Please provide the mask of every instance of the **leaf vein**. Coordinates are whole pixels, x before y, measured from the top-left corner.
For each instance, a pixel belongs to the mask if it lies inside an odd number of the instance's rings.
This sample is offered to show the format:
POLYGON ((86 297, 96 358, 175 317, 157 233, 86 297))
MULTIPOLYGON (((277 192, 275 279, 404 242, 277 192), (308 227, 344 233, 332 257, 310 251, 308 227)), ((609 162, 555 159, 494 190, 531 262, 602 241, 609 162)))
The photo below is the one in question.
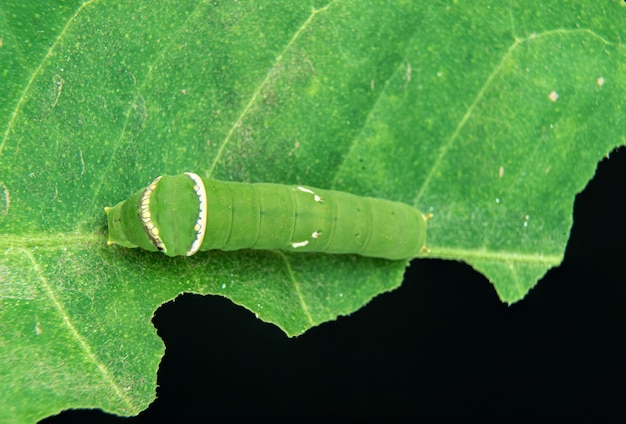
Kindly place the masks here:
POLYGON ((26 101, 26 98, 35 80, 40 74, 43 69, 44 65, 53 53, 67 32, 71 25, 85 8, 91 4, 96 2, 98 0, 88 0, 82 4, 68 20, 63 28, 42 59, 39 64, 35 69, 23 90, 11 115, 8 124, 1 141, 0 142, 0 157, 2 156, 3 150, 13 128, 18 115, 26 101))
POLYGON ((293 271, 290 263, 286 255, 282 252, 278 251, 278 253, 283 260, 287 269, 290 278, 298 298, 300 304, 309 324, 313 326, 316 324, 310 312, 301 290, 300 284, 297 280, 293 271))
POLYGON ((417 205, 427 189, 437 170, 448 152, 454 144, 476 108, 483 98, 486 92, 491 86, 495 78, 501 71, 507 61, 518 47, 531 41, 541 38, 556 35, 563 35, 581 33, 586 33, 600 40, 605 44, 610 45, 615 45, 589 29, 583 28, 581 29, 556 29, 542 32, 538 34, 534 33, 524 38, 514 38, 513 42, 489 75, 462 117, 451 135, 442 147, 423 183, 414 198, 413 204, 417 205))
POLYGON ((409 61, 403 60, 394 70, 385 81, 382 89, 370 108, 366 117, 358 133, 353 137, 349 147, 346 152, 333 177, 330 182, 330 188, 336 188, 335 184, 338 180, 339 176, 347 161, 351 156, 353 151, 356 147, 361 136, 371 120, 374 112, 380 102, 384 97, 391 82, 399 72, 406 70, 409 61))
POLYGON ((63 305, 56 296, 46 277, 33 256, 28 250, 22 248, 22 252, 28 257, 32 264, 33 268, 41 283, 48 297, 58 312, 70 333, 76 340, 85 353, 88 359, 95 365, 102 376, 103 380, 111 387, 117 397, 126 405, 129 410, 134 410, 135 408, 131 399, 127 397, 121 387, 115 381, 105 364, 102 363, 93 352, 90 346, 85 339, 74 326, 68 314, 63 305))
MULTIPOLYGON (((109 158, 114 157, 126 134, 133 110, 140 108, 145 111, 148 107, 145 102, 142 92, 147 83, 151 81, 156 64, 162 60, 173 45, 175 41, 188 25, 188 24, 200 9, 200 5, 205 4, 207 0, 203 0, 197 4, 195 9, 187 16, 184 22, 180 27, 173 35, 170 39, 169 43, 163 47, 160 52, 152 63, 148 65, 148 69, 145 76, 142 80, 141 84, 137 87, 133 101, 129 104, 124 117, 124 122, 117 141, 109 158)), ((103 179, 100 179, 99 183, 93 190, 91 197, 94 201, 98 198, 98 195, 104 183, 103 179)), ((130 75, 136 85, 136 79, 134 75, 130 75)), ((87 208, 84 210, 93 210, 93 208, 87 208)), ((147 117, 144 114, 144 122, 147 117)), ((109 166, 113 163, 111 159, 109 166)))
POLYGON ((211 176, 221 157, 226 147, 232 138, 235 132, 241 125, 243 120, 257 100, 262 90, 267 86, 271 79, 273 72, 282 61, 285 55, 303 32, 310 24, 318 14, 327 10, 337 0, 335 0, 325 6, 318 9, 313 8, 309 16, 300 27, 296 30, 294 34, 282 50, 276 57, 271 67, 267 72, 265 77, 260 83, 254 91, 248 102, 243 109, 229 130, 223 141, 221 142, 212 164, 208 171, 207 176, 211 176))
POLYGON ((36 248, 40 250, 65 248, 69 246, 79 246, 86 247, 86 244, 92 245, 103 242, 101 235, 90 233, 60 233, 52 234, 40 232, 34 234, 26 234, 22 235, 10 234, 0 234, 0 251, 16 248, 17 249, 25 249, 36 248))
POLYGON ((463 260, 471 259, 499 261, 505 262, 511 264, 517 263, 540 264, 544 264, 552 266, 560 264, 563 259, 563 254, 541 254, 543 253, 530 254, 502 251, 491 251, 483 248, 477 249, 452 248, 440 247, 431 247, 427 257, 446 259, 456 259, 463 258, 463 260))

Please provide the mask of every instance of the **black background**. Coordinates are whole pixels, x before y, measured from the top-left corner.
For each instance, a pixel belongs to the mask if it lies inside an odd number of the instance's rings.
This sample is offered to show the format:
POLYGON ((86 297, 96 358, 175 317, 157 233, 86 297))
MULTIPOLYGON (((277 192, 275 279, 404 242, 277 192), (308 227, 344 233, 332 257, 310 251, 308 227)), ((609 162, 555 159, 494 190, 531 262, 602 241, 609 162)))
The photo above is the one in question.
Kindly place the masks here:
POLYGON ((129 423, 170 422, 289 421, 298 422, 346 419, 439 422, 519 422, 534 419, 576 418, 584 422, 626 422, 626 346, 624 342, 626 319, 626 226, 625 221, 626 149, 621 148, 600 164, 596 176, 576 199, 573 229, 562 266, 551 270, 523 300, 511 306, 503 305, 486 279, 463 263, 434 260, 414 260, 400 289, 378 297, 358 312, 312 329, 298 338, 289 339, 275 326, 258 321, 253 314, 221 297, 185 295, 157 310, 154 322, 167 347, 159 372, 157 400, 139 416, 125 419, 94 410, 67 411, 43 421, 48 424, 78 422, 129 423))

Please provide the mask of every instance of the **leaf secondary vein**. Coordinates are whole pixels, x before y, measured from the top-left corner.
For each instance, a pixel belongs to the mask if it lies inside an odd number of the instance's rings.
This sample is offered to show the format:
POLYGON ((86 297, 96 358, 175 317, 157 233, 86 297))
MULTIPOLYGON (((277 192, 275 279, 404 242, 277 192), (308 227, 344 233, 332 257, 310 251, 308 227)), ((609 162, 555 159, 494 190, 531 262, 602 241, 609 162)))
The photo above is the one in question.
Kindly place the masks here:
MULTIPOLYGON (((161 50, 154 61, 149 65, 145 76, 142 81, 137 87, 133 100, 129 105, 125 113, 124 122, 118 138, 113 148, 113 152, 109 157, 113 157, 121 145, 126 133, 133 111, 140 100, 143 100, 142 92, 144 88, 152 79, 153 71, 156 66, 168 53, 181 32, 188 28, 188 24, 200 9, 200 5, 205 4, 207 0, 203 0, 197 4, 195 8, 187 17, 183 23, 179 28, 172 36, 167 44, 161 50)), ((104 183, 104 179, 100 179, 99 183, 94 189, 91 198, 94 202, 97 197, 104 183)), ((87 210, 93 210, 93 207, 84 209, 87 210)), ((109 166, 113 163, 111 159, 109 166)))
POLYGON ((115 394, 126 406, 130 410, 136 410, 131 399, 127 397, 121 387, 115 381, 105 364, 102 363, 93 352, 90 346, 86 340, 78 331, 74 326, 62 303, 57 298, 53 290, 34 257, 28 250, 22 249, 23 253, 28 257, 32 264, 33 268, 41 283, 48 297, 58 312, 70 333, 77 341, 87 357, 93 364, 95 364, 103 379, 111 388, 115 394))
POLYGON ((502 251, 492 251, 482 248, 470 249, 438 247, 431 247, 428 257, 446 259, 458 259, 462 258, 463 260, 472 259, 478 259, 498 261, 511 264, 515 263, 546 264, 552 266, 560 264, 563 259, 563 254, 544 254, 540 253, 532 254, 521 253, 502 251))
POLYGON ((283 252, 277 251, 279 255, 283 260, 287 269, 288 273, 297 295, 299 301, 303 311, 310 325, 312 326, 316 324, 311 315, 308 306, 300 289, 300 285, 295 276, 289 261, 287 257, 283 252))
POLYGON ((405 70, 408 62, 405 60, 398 64, 398 65, 385 81, 382 89, 370 108, 362 126, 357 134, 352 139, 350 145, 342 159, 341 163, 337 167, 337 169, 330 183, 329 188, 333 189, 336 188, 335 184, 338 180, 341 173, 349 157, 351 157, 352 153, 358 144, 360 137, 368 126, 368 125, 372 118, 373 112, 376 110, 379 103, 385 96, 390 83, 398 73, 405 70))
POLYGON ((18 101, 12 113, 8 124, 2 139, 0 142, 0 157, 2 156, 3 150, 6 143, 13 128, 18 115, 26 101, 26 97, 32 86, 35 80, 40 74, 45 64, 59 44, 67 32, 72 23, 76 20, 77 16, 89 5, 96 2, 98 0, 89 0, 84 2, 68 20, 65 25, 40 62, 32 74, 20 96, 18 101))
POLYGON ((447 153, 453 145, 487 91, 491 86, 493 81, 500 72, 509 58, 518 47, 528 42, 549 36, 586 33, 600 40, 605 44, 610 45, 615 45, 589 29, 584 28, 580 29, 557 29, 551 30, 538 34, 532 34, 524 38, 516 38, 485 81, 451 135, 447 141, 442 147, 423 183, 417 193, 412 204, 417 205, 427 189, 432 179, 447 153))
POLYGON ((44 249, 55 249, 64 248, 70 246, 83 245, 83 246, 96 244, 104 242, 104 236, 89 233, 77 234, 58 233, 54 234, 49 234, 38 232, 35 234, 25 234, 21 235, 9 234, 0 234, 0 251, 14 248, 21 249, 29 249, 33 248, 44 249))
POLYGON ((208 171, 207 176, 211 176, 225 149, 235 132, 241 125, 244 118, 255 103, 261 92, 269 82, 272 76, 272 72, 282 61, 285 55, 301 34, 309 25, 318 14, 327 10, 336 1, 334 1, 321 8, 317 9, 313 8, 311 14, 305 21, 296 31, 279 55, 275 59, 273 64, 266 74, 265 78, 261 82, 253 93, 250 99, 228 132, 225 138, 221 143, 211 166, 208 171))

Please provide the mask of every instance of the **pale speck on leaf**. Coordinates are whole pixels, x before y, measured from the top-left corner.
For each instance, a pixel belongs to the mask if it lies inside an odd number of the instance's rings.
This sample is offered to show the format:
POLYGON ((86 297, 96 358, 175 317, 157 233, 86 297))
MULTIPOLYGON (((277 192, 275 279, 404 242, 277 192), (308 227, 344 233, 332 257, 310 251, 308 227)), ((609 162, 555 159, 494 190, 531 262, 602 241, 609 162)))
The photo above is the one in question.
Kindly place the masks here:
POLYGON ((559 97, 558 93, 557 92, 553 90, 554 91, 551 91, 548 97, 552 102, 556 102, 559 97))

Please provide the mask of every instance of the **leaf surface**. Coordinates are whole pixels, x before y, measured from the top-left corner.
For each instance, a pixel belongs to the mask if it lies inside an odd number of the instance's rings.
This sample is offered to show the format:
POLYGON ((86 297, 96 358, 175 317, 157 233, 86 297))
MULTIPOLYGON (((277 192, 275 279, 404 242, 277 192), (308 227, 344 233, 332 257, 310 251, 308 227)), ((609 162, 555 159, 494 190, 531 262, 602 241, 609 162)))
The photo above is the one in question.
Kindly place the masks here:
POLYGON ((120 415, 135 415, 154 399, 157 368, 164 348, 149 320, 158 306, 184 292, 224 295, 292 335, 360 308, 373 297, 400 285, 406 263, 339 255, 291 255, 280 252, 204 252, 193 257, 172 259, 145 252, 107 246, 104 207, 114 205, 159 175, 190 171, 224 180, 302 184, 403 201, 433 215, 428 232, 429 257, 466 261, 490 279, 504 302, 519 301, 551 267, 560 264, 571 227, 574 197, 593 175, 598 161, 625 141, 626 56, 622 42, 626 10, 621 1, 544 4, 536 0, 517 4, 493 2, 367 2, 253 2, 143 1, 113 2, 93 0, 45 4, 6 1, 0 9, 0 294, 0 388, 0 421, 28 422, 67 408, 100 408, 120 415))

